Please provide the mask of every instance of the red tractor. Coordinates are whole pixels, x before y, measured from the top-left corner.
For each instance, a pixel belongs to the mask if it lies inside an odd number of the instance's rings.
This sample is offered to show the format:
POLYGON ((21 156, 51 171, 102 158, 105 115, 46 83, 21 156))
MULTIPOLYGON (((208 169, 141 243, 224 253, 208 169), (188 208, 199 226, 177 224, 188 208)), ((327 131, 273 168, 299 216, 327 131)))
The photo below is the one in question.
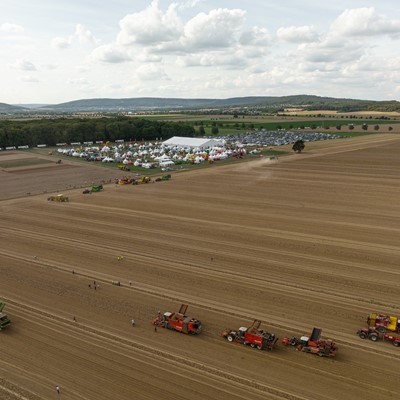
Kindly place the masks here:
POLYGON ((369 327, 375 327, 377 331, 381 333, 385 333, 386 331, 390 331, 400 333, 400 320, 398 317, 385 315, 383 314, 372 313, 367 317, 367 322, 369 327))
POLYGON ((160 312, 156 319, 154 319, 153 323, 157 328, 157 326, 177 331, 188 334, 200 334, 202 327, 200 321, 192 318, 185 315, 188 305, 182 304, 178 313, 174 312, 165 312, 162 316, 160 312))
POLYGON ((370 328, 364 328, 357 331, 357 335, 362 339, 366 339, 367 338, 375 342, 379 340, 380 338, 379 332, 376 328, 372 327, 368 327, 370 328))
POLYGON ((375 342, 381 339, 385 341, 390 341, 396 347, 400 346, 400 337, 387 334, 381 335, 378 329, 377 329, 373 327, 368 327, 370 328, 364 328, 357 331, 358 336, 363 339, 369 338, 371 340, 375 342))
POLYGON ((220 334, 230 342, 233 342, 246 345, 249 345, 254 348, 255 347, 260 350, 266 349, 267 350, 271 350, 279 339, 273 334, 260 329, 261 321, 255 319, 253 323, 249 328, 241 327, 237 330, 226 329, 220 334))
POLYGON ((316 354, 322 357, 332 357, 336 355, 338 349, 333 341, 329 339, 320 339, 321 334, 322 330, 318 328, 314 328, 312 332, 311 337, 303 336, 299 338, 293 337, 286 337, 282 339, 282 344, 294 346, 297 350, 309 353, 316 354))

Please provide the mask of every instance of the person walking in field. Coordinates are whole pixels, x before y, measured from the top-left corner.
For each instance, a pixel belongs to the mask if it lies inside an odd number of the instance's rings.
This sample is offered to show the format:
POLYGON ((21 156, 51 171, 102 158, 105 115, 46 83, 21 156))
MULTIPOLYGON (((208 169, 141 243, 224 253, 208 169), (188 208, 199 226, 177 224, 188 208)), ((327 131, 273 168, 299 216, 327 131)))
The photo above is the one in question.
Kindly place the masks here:
POLYGON ((56 386, 56 391, 59 396, 60 394, 60 387, 58 386, 56 386))
POLYGON ((136 326, 135 325, 135 321, 133 318, 131 322, 132 323, 132 327, 136 326))

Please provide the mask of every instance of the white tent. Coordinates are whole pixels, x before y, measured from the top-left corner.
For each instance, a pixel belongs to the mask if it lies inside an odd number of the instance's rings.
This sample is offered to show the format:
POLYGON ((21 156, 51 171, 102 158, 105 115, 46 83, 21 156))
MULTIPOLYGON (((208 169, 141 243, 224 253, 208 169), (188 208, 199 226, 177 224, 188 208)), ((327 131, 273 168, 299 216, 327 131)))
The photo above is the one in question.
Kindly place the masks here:
POLYGON ((220 146, 224 143, 222 140, 207 138, 199 138, 183 137, 179 137, 175 136, 163 142, 163 145, 170 146, 178 146, 196 148, 206 148, 216 146, 220 146))

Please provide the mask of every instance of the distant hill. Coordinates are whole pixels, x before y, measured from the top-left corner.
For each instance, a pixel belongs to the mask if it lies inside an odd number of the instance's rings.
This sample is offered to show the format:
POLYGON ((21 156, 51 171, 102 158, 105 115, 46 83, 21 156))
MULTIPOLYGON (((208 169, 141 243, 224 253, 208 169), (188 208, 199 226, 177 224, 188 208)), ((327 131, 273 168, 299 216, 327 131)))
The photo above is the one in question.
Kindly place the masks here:
POLYGON ((22 112, 26 111, 26 108, 18 106, 11 105, 4 103, 0 103, 0 113, 9 113, 22 112))
POLYGON ((260 96, 238 97, 223 99, 199 99, 165 98, 148 97, 116 99, 106 98, 82 99, 59 104, 45 106, 29 104, 23 105, 27 108, 0 103, 0 112, 16 112, 33 111, 62 113, 85 112, 131 112, 154 111, 196 111, 200 112, 205 109, 233 112, 233 108, 242 109, 257 109, 263 111, 282 111, 287 108, 293 107, 308 110, 329 110, 341 112, 372 111, 400 111, 400 101, 379 101, 324 97, 310 95, 278 96, 260 96))

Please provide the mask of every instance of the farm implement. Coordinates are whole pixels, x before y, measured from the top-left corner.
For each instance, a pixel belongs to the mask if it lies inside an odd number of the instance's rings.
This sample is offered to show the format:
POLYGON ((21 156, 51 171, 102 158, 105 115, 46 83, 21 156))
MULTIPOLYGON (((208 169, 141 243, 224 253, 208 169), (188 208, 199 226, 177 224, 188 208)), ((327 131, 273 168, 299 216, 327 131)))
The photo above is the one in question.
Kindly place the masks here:
POLYGON ((5 303, 0 302, 0 332, 3 328, 4 329, 11 324, 11 322, 7 316, 7 315, 2 312, 5 306, 5 303))
POLYGON ((398 347, 400 346, 400 336, 396 336, 389 334, 383 334, 374 327, 367 327, 369 328, 364 328, 357 331, 357 335, 362 339, 367 339, 367 338, 374 342, 381 340, 385 341, 392 342, 393 346, 398 347))
POLYGON ((153 320, 153 324, 157 327, 161 327, 169 329, 188 334, 200 334, 202 326, 200 321, 196 319, 189 317, 185 315, 188 305, 182 304, 180 308, 179 312, 165 312, 162 316, 161 313, 153 320))
POLYGON ((261 321, 259 320, 254 320, 253 324, 249 327, 241 327, 237 330, 225 329, 221 334, 222 337, 226 338, 229 342, 247 345, 260 350, 271 350, 275 346, 278 339, 273 333, 270 333, 260 329, 261 321))
POLYGON ((321 334, 322 330, 318 328, 314 328, 312 332, 311 337, 303 336, 299 338, 295 337, 286 337, 282 339, 282 344, 286 345, 290 345, 294 347, 299 351, 302 351, 308 353, 316 354, 322 357, 332 357, 336 355, 337 351, 336 344, 332 340, 328 339, 320 339, 321 334))
POLYGON ((367 318, 367 322, 368 326, 376 329, 380 333, 384 333, 388 331, 398 333, 400 333, 400 318, 398 317, 375 313, 371 313, 367 318))
POLYGON ((70 199, 62 194, 58 194, 60 195, 53 195, 47 198, 49 199, 46 200, 50 201, 63 202, 68 202, 69 200, 70 199))

